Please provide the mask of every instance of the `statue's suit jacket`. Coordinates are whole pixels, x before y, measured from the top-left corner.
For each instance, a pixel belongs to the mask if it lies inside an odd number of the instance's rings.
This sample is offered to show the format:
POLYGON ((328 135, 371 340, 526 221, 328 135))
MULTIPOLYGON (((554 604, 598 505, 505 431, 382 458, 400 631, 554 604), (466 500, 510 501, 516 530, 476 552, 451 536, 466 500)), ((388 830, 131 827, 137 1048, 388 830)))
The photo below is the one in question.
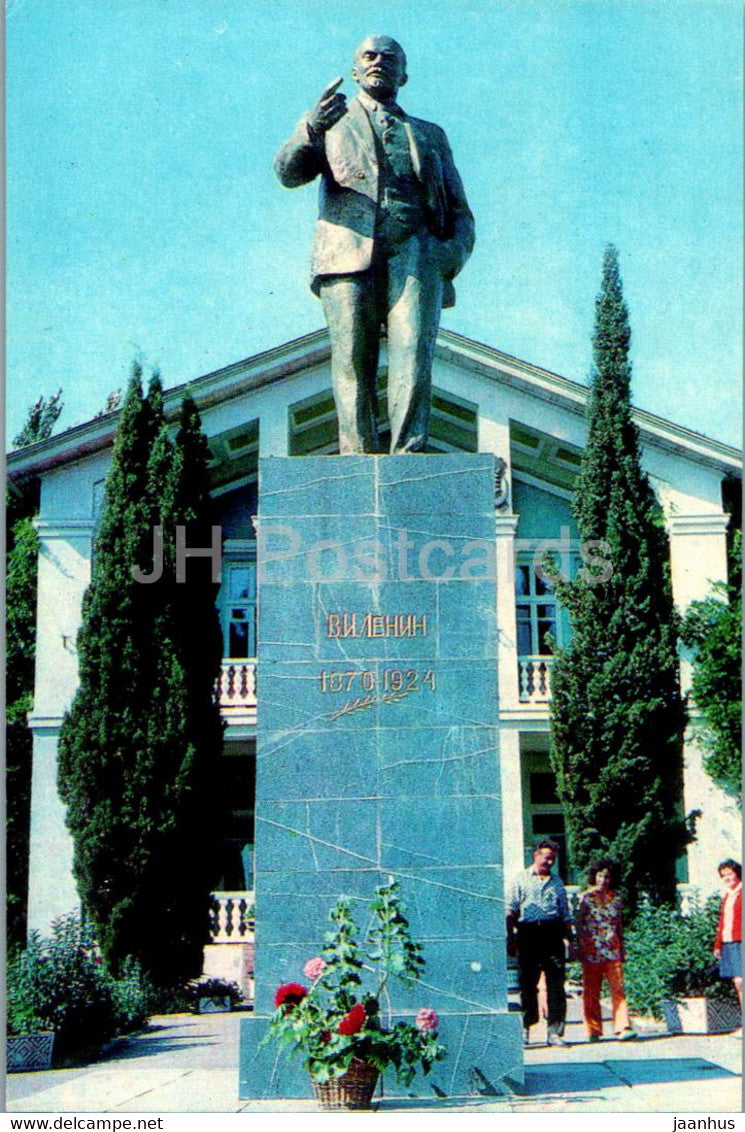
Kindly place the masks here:
MULTIPOLYGON (((312 288, 317 295, 321 276, 358 273, 369 269, 373 258, 379 190, 379 170, 373 130, 362 103, 356 98, 349 102, 345 115, 318 140, 312 141, 307 127, 308 115, 302 118, 291 138, 282 146, 275 159, 275 169, 282 184, 292 188, 307 183, 320 175, 319 212, 312 253, 312 288)), ((455 295, 452 280, 470 254, 474 241, 474 223, 445 133, 436 124, 404 115, 413 168, 422 185, 428 229, 435 238, 450 242, 457 264, 445 280, 442 306, 454 305, 455 295)))

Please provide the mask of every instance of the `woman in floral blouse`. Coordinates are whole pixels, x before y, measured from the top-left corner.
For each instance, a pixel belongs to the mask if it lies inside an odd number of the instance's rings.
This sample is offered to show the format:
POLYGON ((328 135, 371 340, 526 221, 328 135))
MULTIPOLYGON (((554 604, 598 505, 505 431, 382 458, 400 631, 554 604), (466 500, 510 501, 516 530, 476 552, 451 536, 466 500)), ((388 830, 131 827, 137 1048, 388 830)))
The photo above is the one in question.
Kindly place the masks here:
POLYGON ((582 966, 584 1017, 589 1042, 598 1041, 602 1034, 600 995, 603 979, 607 980, 611 994, 615 1035, 620 1040, 634 1039, 636 1035, 630 1026, 628 1010, 623 985, 624 948, 621 898, 612 890, 614 863, 606 858, 590 866, 588 877, 589 888, 579 896, 577 921, 578 939, 582 966))

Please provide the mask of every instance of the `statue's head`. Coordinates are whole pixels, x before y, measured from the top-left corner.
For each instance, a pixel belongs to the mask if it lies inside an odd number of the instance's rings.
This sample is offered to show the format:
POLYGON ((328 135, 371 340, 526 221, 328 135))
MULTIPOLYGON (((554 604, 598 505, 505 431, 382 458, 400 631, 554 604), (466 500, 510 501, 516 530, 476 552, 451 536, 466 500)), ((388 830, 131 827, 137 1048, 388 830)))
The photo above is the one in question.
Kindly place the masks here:
POLYGON ((368 37, 360 43, 355 52, 352 76, 361 88, 371 97, 377 100, 386 100, 395 99, 398 91, 407 81, 406 66, 406 57, 402 47, 393 39, 387 36, 374 35, 368 37))

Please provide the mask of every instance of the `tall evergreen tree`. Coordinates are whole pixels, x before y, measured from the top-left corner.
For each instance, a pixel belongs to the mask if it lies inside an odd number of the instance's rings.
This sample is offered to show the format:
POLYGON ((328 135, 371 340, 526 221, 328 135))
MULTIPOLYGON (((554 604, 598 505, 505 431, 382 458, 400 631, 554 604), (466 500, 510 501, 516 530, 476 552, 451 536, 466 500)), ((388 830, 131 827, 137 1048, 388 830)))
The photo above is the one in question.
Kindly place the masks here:
POLYGON ((556 581, 558 595, 568 608, 572 631, 569 647, 558 651, 552 672, 551 755, 575 864, 583 869, 597 852, 610 853, 618 862, 621 879, 632 905, 643 889, 659 900, 675 900, 675 863, 690 836, 682 811, 682 737, 686 718, 679 687, 676 614, 670 581, 669 548, 661 511, 641 465, 638 432, 631 418, 628 310, 624 302, 616 249, 606 248, 593 342, 594 360, 588 416, 588 436, 573 507, 582 540, 603 540, 607 545, 602 556, 613 567, 609 577, 601 581, 608 567, 586 565, 576 581, 556 581))
POLYGON ((214 692, 222 655, 222 641, 215 602, 218 583, 212 581, 212 559, 199 557, 182 560, 179 581, 178 530, 182 530, 183 547, 204 548, 211 546, 211 527, 207 444, 195 404, 188 396, 182 403, 179 428, 173 445, 164 424, 155 440, 148 467, 149 494, 154 503, 153 523, 163 530, 163 574, 159 581, 147 586, 153 629, 153 675, 148 742, 154 764, 158 767, 157 786, 147 799, 156 833, 152 843, 160 866, 150 874, 154 883, 151 900, 161 908, 172 945, 166 950, 160 949, 148 959, 149 969, 160 982, 168 981, 172 949, 181 949, 185 970, 198 970, 209 929, 209 896, 216 881, 220 834, 224 821, 218 759, 221 750, 223 726, 214 692), (160 882, 161 875, 170 877, 167 889, 160 882))
POLYGON ((187 587, 175 584, 174 528, 191 509, 202 515, 208 508, 205 450, 170 440, 163 414, 162 389, 156 376, 143 400, 140 369, 136 367, 122 411, 95 549, 91 583, 85 597, 78 646, 80 684, 60 737, 59 781, 75 846, 74 867, 81 898, 94 924, 107 962, 116 971, 127 956, 136 957, 156 984, 168 984, 199 974, 202 947, 208 936, 208 895, 213 884, 217 813, 212 803, 217 787, 221 731, 213 690, 220 652, 214 586, 199 577, 187 587), (132 575, 134 565, 147 576, 153 564, 153 529, 158 525, 164 532, 164 570, 159 580, 146 583, 132 575), (190 632, 204 633, 208 624, 212 630, 199 652, 190 632), (203 493, 189 493, 189 476, 205 484, 203 493), (190 610, 181 592, 188 587, 194 608, 190 610))

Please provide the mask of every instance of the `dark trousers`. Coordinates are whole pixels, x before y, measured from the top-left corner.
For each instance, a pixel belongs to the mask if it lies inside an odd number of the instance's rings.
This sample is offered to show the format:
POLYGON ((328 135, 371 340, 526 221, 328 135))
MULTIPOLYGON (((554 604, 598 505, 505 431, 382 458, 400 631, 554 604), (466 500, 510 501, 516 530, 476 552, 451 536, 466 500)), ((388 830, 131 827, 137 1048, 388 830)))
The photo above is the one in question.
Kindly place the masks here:
POLYGON ((376 390, 381 324, 386 327, 388 343, 388 410, 391 428, 391 454, 418 451, 425 447, 430 413, 432 360, 442 304, 443 277, 438 258, 438 242, 424 231, 398 243, 379 241, 371 270, 358 274, 328 276, 320 284, 320 295, 331 339, 332 382, 338 420, 340 454, 377 453, 376 390))
POLYGON ((539 1022, 537 990, 541 971, 545 974, 547 993, 549 1034, 563 1035, 566 1015, 565 976, 565 928, 561 919, 534 923, 517 923, 519 979, 523 1025, 527 1028, 539 1022))

